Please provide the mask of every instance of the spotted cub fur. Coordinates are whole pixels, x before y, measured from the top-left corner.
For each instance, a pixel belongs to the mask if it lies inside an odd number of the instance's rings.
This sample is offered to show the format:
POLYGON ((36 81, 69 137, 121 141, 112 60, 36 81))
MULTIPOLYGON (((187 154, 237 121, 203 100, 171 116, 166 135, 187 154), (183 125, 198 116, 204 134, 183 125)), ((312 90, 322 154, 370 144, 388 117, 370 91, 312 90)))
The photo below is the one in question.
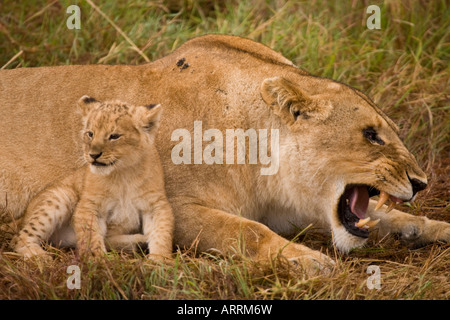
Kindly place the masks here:
POLYGON ((108 247, 119 249, 132 249, 137 243, 147 242, 151 258, 159 259, 170 256, 172 251, 172 237, 174 221, 172 210, 165 195, 162 166, 154 143, 161 112, 161 105, 134 106, 118 101, 102 102, 84 95, 78 102, 79 110, 83 118, 82 142, 86 164, 71 175, 46 188, 31 201, 26 211, 21 229, 12 241, 15 251, 27 257, 38 255, 49 256, 40 244, 49 240, 59 246, 76 246, 81 255, 89 254, 102 255, 108 247))

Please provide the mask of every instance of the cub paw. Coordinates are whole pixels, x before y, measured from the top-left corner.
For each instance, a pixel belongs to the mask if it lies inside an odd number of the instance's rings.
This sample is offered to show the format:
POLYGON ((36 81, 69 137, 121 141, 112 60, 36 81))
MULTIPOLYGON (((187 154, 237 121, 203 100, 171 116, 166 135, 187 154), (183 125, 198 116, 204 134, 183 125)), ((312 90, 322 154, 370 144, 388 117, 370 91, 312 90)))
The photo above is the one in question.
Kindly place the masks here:
POLYGON ((28 244, 30 245, 15 248, 16 252, 24 257, 24 259, 29 260, 38 260, 46 262, 48 262, 52 260, 51 255, 41 247, 37 244, 28 244))
POLYGON ((88 247, 80 245, 78 247, 78 253, 80 257, 84 257, 86 258, 93 257, 97 258, 100 257, 104 257, 107 251, 105 245, 103 241, 92 241, 88 247))

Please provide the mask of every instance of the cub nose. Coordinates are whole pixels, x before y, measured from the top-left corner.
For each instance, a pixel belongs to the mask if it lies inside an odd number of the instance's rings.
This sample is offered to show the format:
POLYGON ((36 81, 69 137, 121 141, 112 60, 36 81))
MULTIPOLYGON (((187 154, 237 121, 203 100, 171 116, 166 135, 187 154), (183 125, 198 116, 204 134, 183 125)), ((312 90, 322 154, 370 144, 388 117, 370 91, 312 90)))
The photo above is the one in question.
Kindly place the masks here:
POLYGON ((94 160, 98 159, 102 154, 102 152, 95 154, 89 154, 90 157, 94 160))
POLYGON ((412 186, 413 196, 418 192, 426 188, 427 184, 427 183, 421 181, 415 178, 412 178, 412 179, 408 177, 412 186))

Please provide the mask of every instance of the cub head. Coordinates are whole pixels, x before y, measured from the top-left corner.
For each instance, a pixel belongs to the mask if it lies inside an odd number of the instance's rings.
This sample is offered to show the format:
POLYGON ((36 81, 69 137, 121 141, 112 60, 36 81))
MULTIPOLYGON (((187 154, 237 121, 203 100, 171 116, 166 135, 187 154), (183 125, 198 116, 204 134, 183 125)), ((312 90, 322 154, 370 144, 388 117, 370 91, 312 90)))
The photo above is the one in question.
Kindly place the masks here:
POLYGON ((84 159, 89 164, 91 172, 96 174, 107 175, 116 170, 124 169, 132 166, 139 162, 146 154, 149 144, 153 143, 159 124, 160 117, 162 109, 160 105, 136 106, 131 105, 118 101, 101 102, 89 96, 83 96, 78 102, 78 108, 83 120, 82 138, 84 151, 84 159))
POLYGON ((384 203, 393 204, 414 200, 416 193, 426 187, 427 183, 426 175, 419 167, 415 159, 399 138, 397 126, 367 97, 361 92, 346 85, 327 79, 310 76, 299 76, 293 75, 289 78, 277 77, 264 80, 261 86, 261 97, 281 121, 286 132, 284 142, 280 142, 280 170, 290 194, 290 200, 296 208, 308 212, 320 221, 326 221, 330 226, 336 246, 344 252, 364 244, 369 234, 369 229, 375 226, 378 221, 367 221, 367 214, 370 197, 379 195, 378 211, 384 203))

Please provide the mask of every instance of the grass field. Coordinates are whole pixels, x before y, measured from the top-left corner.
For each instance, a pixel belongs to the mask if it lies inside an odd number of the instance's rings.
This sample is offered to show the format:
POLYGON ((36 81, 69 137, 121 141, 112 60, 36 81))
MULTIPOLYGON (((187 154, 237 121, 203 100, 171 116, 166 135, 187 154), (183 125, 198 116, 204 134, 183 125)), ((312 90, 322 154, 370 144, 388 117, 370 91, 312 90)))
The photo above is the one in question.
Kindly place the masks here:
MULTIPOLYGON (((396 1, 285 1, 281 0, 221 1, 217 2, 185 0, 157 1, 138 0, 130 1, 30 1, 1 1, 0 6, 0 68, 10 68, 80 64, 142 64, 162 57, 190 38, 208 33, 234 34, 259 41, 280 52, 300 67, 314 74, 342 81, 367 93, 401 128, 401 137, 429 176, 429 187, 409 206, 403 205, 402 209, 413 214, 450 222, 450 115, 450 9, 445 0, 427 1, 412 0, 396 1), (375 3, 381 8, 381 30, 371 30, 366 27, 366 7, 375 3), (77 3, 81 9, 81 30, 68 30, 66 7, 77 3)), ((335 251, 330 240, 306 230, 298 240, 315 249, 322 249, 338 262, 331 274, 308 277, 293 269, 280 258, 269 265, 257 264, 238 254, 220 258, 209 255, 195 255, 195 250, 178 251, 173 263, 159 266, 140 257, 111 253, 104 262, 81 262, 72 251, 58 251, 56 260, 46 266, 22 261, 7 253, 9 244, 2 242, 0 252, 0 299, 450 299, 450 245, 441 243, 413 249, 396 238, 371 239, 368 246, 343 255, 335 251), (70 275, 65 271, 70 264, 81 267, 81 289, 68 289, 66 281, 70 275), (367 269, 371 264, 380 268, 381 289, 369 289, 367 269)))

